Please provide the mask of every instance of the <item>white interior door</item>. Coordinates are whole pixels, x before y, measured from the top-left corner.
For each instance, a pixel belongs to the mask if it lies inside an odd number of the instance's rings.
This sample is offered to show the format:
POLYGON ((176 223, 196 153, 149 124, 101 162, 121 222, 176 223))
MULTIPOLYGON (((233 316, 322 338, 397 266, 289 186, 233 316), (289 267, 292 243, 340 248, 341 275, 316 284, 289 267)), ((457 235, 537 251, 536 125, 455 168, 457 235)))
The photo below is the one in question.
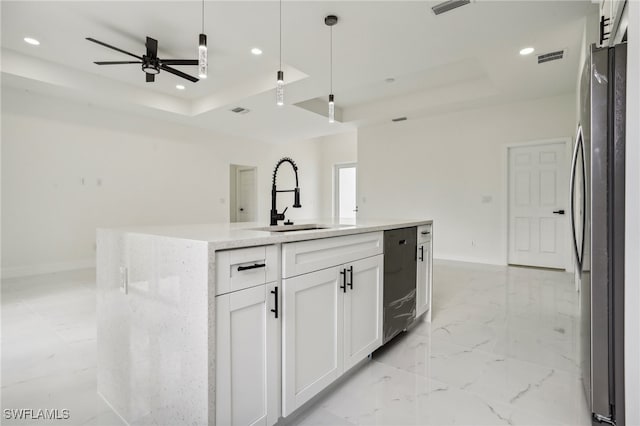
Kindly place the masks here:
POLYGON ((567 245, 565 229, 568 210, 568 195, 566 149, 565 143, 559 142, 509 148, 508 162, 509 210, 509 263, 513 264, 564 269, 566 265, 567 245))
POLYGON ((356 199, 356 163, 350 163, 346 164, 339 164, 335 166, 335 176, 334 180, 335 188, 334 187, 335 200, 334 204, 335 206, 334 217, 341 219, 355 219, 357 210, 356 199))
POLYGON ((251 222, 256 220, 256 200, 257 196, 256 189, 256 168, 238 168, 236 182, 237 193, 236 204, 237 208, 236 217, 237 222, 251 222))

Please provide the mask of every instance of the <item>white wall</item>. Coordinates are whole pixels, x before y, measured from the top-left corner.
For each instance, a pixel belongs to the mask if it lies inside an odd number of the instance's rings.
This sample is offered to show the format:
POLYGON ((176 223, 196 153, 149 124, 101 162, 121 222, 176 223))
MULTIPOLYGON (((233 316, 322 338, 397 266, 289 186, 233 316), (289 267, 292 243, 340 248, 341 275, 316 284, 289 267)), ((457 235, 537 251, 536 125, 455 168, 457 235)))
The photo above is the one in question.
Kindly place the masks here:
POLYGON ((626 214, 625 281, 625 374, 626 424, 630 426, 640 426, 640 261, 640 192, 640 120, 640 57, 640 1, 629 1, 628 65, 627 72, 628 79, 627 94, 626 168, 626 214))
MULTIPOLYGON (((221 222, 229 220, 229 163, 258 166, 258 200, 260 221, 269 221, 271 175, 278 158, 291 155, 299 165, 303 209, 288 209, 287 218, 316 218, 321 212, 320 146, 312 140, 282 146, 240 140, 206 131, 38 95, 4 87, 2 98, 2 276, 47 272, 94 265, 95 227, 138 225, 221 222)), ((283 167, 278 180, 280 188, 293 183, 292 172, 283 167)), ((292 195, 282 194, 279 198, 279 209, 292 204, 292 195)))
POLYGON ((318 147, 320 154, 320 180, 321 202, 320 217, 325 218, 332 218, 334 209, 334 165, 342 163, 357 162, 357 130, 350 132, 318 138, 314 140, 318 147))
POLYGON ((359 218, 432 218, 435 223, 435 256, 440 258, 505 265, 507 256, 506 185, 506 173, 505 144, 554 138, 572 137, 575 127, 575 93, 562 96, 459 112, 358 129, 358 148, 359 218), (482 196, 492 196, 492 203, 481 203, 482 196))

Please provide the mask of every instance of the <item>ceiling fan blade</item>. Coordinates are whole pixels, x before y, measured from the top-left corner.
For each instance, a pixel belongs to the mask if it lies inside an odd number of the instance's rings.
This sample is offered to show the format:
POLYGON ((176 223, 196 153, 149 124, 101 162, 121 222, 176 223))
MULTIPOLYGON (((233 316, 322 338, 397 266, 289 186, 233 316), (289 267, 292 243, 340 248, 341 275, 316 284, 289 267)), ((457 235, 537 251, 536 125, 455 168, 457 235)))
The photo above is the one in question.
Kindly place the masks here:
POLYGON ((188 80, 194 82, 194 83, 200 81, 196 78, 185 73, 175 69, 167 66, 163 64, 159 67, 163 70, 183 78, 188 80))
POLYGON ((95 39, 88 37, 85 39, 87 40, 103 46, 117 51, 136 58, 142 60, 142 57, 136 55, 116 47, 110 45, 95 39))
POLYGON ((157 52, 158 44, 157 40, 147 36, 146 39, 147 56, 151 58, 156 58, 157 56, 157 52))
POLYGON ((143 62, 139 61, 97 61, 93 63, 99 65, 107 65, 126 64, 140 64, 143 62))
POLYGON ((192 65, 197 66, 198 64, 198 60, 196 59, 160 59, 160 62, 166 65, 192 65))
POLYGON ((152 74, 146 73, 146 82, 154 82, 155 80, 155 74, 152 74))

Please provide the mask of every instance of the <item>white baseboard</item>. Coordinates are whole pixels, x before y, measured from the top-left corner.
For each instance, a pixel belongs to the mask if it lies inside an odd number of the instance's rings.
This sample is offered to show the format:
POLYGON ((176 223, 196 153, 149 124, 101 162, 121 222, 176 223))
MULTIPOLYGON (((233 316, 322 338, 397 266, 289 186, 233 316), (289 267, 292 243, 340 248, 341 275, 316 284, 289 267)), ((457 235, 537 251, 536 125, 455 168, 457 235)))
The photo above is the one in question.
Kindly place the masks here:
POLYGON ((80 269, 93 268, 96 266, 95 258, 82 260, 33 265, 2 268, 1 273, 2 279, 6 279, 13 278, 36 275, 74 270, 80 269))
POLYGON ((447 256, 441 257, 434 257, 434 261, 454 262, 467 263, 488 265, 497 266, 505 266, 508 265, 504 262, 497 262, 493 260, 487 259, 471 258, 467 257, 447 256))

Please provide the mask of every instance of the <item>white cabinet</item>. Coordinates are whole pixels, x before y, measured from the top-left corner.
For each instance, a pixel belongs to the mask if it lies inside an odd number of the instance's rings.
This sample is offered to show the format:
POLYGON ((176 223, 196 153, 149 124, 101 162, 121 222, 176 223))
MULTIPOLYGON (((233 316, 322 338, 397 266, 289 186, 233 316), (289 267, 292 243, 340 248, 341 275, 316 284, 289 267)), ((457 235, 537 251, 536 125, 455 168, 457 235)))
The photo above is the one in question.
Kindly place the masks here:
POLYGON ((351 262, 383 253, 383 232, 369 232, 359 234, 284 244, 282 251, 283 266, 282 271, 283 279, 351 262))
POLYGON ((625 0, 600 0, 600 24, 598 46, 612 46, 620 41, 624 32, 624 28, 618 28, 627 20, 623 18, 625 6, 625 0))
POLYGON ((344 368, 345 372, 365 358, 382 344, 383 280, 383 254, 357 261, 345 266, 347 287, 344 297, 344 368))
POLYGON ((216 297, 216 425, 260 425, 269 426, 276 423, 280 414, 280 380, 281 376, 280 361, 280 342, 281 316, 278 298, 278 286, 273 282, 216 297))
POLYGON ((431 321, 432 280, 433 274, 432 228, 430 224, 418 228, 417 261, 416 307, 416 318, 426 313, 425 320, 431 321))
POLYGON ((342 347, 343 343, 343 291, 340 287, 338 268, 335 267, 283 280, 283 309, 284 313, 283 334, 283 415, 287 416, 340 376, 343 369, 342 347))
POLYGON ((269 282, 278 280, 278 248, 274 245, 269 245, 221 251, 217 251, 215 255, 216 259, 216 295, 219 295, 240 290, 269 282))
POLYGON ((287 416, 380 346, 382 342, 382 306, 383 254, 283 280, 284 315, 283 334, 283 415, 287 416))

